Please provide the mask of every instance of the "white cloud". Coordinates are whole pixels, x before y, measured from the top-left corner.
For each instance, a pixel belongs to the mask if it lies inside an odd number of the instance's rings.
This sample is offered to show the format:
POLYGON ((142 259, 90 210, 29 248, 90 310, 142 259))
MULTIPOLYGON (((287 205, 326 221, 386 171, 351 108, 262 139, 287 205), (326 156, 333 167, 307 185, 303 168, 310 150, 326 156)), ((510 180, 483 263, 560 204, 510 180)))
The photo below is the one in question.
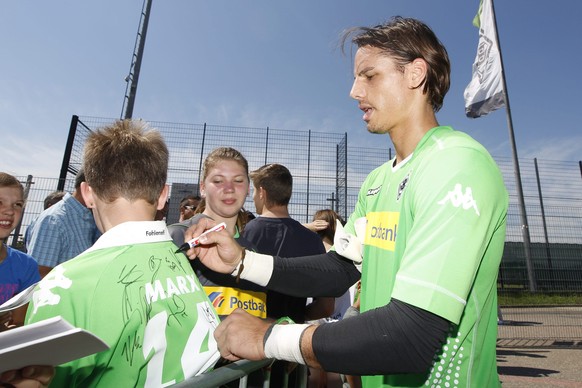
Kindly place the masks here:
POLYGON ((541 160, 568 161, 578 161, 582 159, 582 135, 573 135, 575 136, 561 138, 549 137, 532 141, 531 140, 519 156, 526 158, 537 158, 541 160))
POLYGON ((3 153, 2 170, 14 175, 21 176, 32 175, 36 177, 45 177, 56 178, 59 174, 63 157, 64 147, 58 148, 53 144, 42 143, 42 140, 36 141, 24 136, 16 136, 12 137, 5 137, 3 143, 3 153))

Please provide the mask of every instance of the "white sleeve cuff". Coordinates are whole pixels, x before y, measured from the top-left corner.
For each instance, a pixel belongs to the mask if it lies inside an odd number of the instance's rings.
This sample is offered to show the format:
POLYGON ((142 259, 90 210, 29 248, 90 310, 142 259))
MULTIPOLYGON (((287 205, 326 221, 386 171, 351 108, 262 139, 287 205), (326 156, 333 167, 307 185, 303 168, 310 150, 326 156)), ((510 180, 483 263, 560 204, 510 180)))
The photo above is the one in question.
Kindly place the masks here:
POLYGON ((275 324, 266 341, 264 348, 266 358, 271 358, 293 362, 301 364, 306 364, 301 353, 300 346, 301 336, 305 329, 311 325, 308 324, 275 324))
MULTIPOLYGON (((248 250, 246 250, 245 259, 243 260, 244 268, 240 276, 240 278, 254 283, 261 286, 266 286, 268 283, 272 275, 274 266, 274 261, 273 256, 261 254, 248 250)), ((234 269, 231 275, 236 276, 239 272, 241 263, 234 269)))
POLYGON ((338 219, 336 227, 336 231, 334 237, 334 247, 337 253, 346 258, 350 259, 357 265, 361 264, 363 259, 363 243, 361 239, 356 236, 346 232, 341 224, 338 219))

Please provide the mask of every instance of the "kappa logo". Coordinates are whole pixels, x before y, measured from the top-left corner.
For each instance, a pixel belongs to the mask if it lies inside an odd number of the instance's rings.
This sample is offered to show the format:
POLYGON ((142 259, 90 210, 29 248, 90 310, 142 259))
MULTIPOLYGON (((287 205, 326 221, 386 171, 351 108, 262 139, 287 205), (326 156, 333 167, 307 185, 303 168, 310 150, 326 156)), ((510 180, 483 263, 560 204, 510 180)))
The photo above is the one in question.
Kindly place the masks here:
POLYGON ((380 191, 382 186, 381 185, 375 188, 368 189, 366 196, 372 196, 377 195, 380 191))
POLYGON ((410 173, 406 175, 406 177, 400 183, 398 187, 397 196, 396 200, 399 201, 404 190, 409 181, 410 177, 410 173))
POLYGON ((34 313, 36 313, 40 307, 48 305, 57 305, 60 301, 60 296, 51 292, 55 288, 69 289, 73 282, 68 278, 64 276, 64 268, 61 266, 57 266, 40 282, 38 284, 38 289, 33 293, 32 297, 34 305, 34 313))
POLYGON ((450 201, 453 206, 457 208, 460 206, 465 210, 473 208, 478 216, 480 215, 476 202, 473 198, 472 193, 472 189, 469 187, 466 188, 464 193, 463 193, 461 184, 456 184, 453 190, 448 192, 447 194, 441 201, 437 202, 439 205, 443 205, 450 201))

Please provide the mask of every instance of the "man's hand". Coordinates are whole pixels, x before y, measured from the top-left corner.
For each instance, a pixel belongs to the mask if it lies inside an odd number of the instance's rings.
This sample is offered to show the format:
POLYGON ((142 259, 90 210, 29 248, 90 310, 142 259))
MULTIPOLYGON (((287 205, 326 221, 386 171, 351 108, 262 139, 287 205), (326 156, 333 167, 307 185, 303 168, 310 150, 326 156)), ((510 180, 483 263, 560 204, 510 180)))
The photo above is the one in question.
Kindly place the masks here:
POLYGON ((256 360, 260 360, 265 358, 263 342, 264 335, 272 322, 263 320, 251 315, 239 308, 234 311, 225 319, 218 326, 214 333, 221 356, 228 360, 233 361, 241 359, 256 360))
MULTIPOLYGON (((216 272, 229 274, 233 272, 241 260, 243 253, 243 249, 234 239, 226 229, 219 232, 212 232, 200 238, 200 245, 190 249, 185 254, 192 260, 198 258, 208 268, 216 272)), ((199 236, 208 229, 216 225, 214 220, 207 218, 203 218, 196 224, 187 229, 185 233, 185 242, 193 238, 199 236)))
POLYGON ((44 388, 48 386, 55 374, 55 369, 51 366, 28 366, 18 370, 12 370, 4 372, 0 375, 0 383, 4 385, 11 386, 17 388, 44 388))

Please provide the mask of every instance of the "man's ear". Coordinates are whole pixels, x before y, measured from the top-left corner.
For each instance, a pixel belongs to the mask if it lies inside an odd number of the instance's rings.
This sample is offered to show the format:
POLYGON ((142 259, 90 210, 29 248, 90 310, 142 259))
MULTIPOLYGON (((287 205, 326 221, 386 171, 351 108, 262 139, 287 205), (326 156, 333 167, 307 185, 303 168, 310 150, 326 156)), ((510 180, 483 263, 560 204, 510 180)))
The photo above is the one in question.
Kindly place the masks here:
POLYGON ((81 186, 80 187, 82 196, 84 201, 87 208, 94 208, 95 206, 95 202, 92 189, 87 182, 81 182, 81 186))
POLYGON ((408 78, 409 86, 412 90, 418 88, 423 85, 426 79, 427 71, 428 66, 425 60, 420 58, 417 58, 411 62, 408 66, 408 78))
POLYGON ((157 210, 161 210, 165 207, 167 200, 169 192, 169 185, 167 184, 165 184, 162 190, 158 199, 157 208, 157 210))

